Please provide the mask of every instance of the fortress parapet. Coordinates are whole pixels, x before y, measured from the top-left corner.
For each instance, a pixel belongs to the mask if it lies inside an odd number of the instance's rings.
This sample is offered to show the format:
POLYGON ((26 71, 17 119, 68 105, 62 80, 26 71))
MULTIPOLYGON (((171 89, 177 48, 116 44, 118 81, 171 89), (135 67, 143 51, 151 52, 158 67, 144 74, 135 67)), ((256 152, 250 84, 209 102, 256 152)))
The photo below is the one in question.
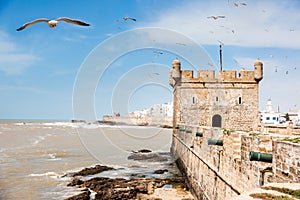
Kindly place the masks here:
POLYGON ((172 68, 170 74, 170 85, 174 88, 173 93, 173 101, 174 105, 173 118, 174 127, 180 123, 208 126, 227 128, 242 130, 257 130, 259 122, 258 105, 258 85, 263 76, 263 63, 259 60, 255 61, 253 71, 247 71, 243 69, 239 71, 231 70, 221 70, 217 72, 214 70, 198 70, 194 76, 194 70, 181 70, 181 64, 177 57, 172 63, 172 68))
POLYGON ((197 72, 197 76, 194 76, 194 71, 192 70, 181 70, 180 67, 181 66, 180 62, 177 58, 173 61, 170 79, 170 85, 174 87, 176 82, 182 82, 180 83, 187 82, 197 82, 201 83, 206 82, 211 82, 238 83, 249 82, 258 83, 263 77, 263 63, 259 60, 257 60, 254 64, 254 71, 247 71, 243 69, 242 69, 238 72, 234 70, 225 70, 219 71, 219 75, 216 75, 214 70, 198 70, 197 72))

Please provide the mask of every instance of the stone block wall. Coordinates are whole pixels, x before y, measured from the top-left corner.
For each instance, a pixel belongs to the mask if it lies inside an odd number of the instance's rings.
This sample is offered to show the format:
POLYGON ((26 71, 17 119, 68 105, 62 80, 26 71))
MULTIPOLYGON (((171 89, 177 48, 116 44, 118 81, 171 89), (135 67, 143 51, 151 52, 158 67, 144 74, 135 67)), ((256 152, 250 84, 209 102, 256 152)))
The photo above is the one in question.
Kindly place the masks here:
POLYGON ((211 126, 234 129, 237 130, 257 130, 259 124, 258 101, 258 87, 259 82, 262 78, 263 69, 263 65, 261 61, 256 61, 254 64, 254 71, 249 71, 241 70, 237 75, 237 71, 233 70, 220 70, 217 76, 214 70, 198 70, 195 78, 192 70, 181 70, 181 62, 176 58, 172 63, 172 67, 170 75, 170 84, 174 89, 173 93, 174 109, 173 113, 176 116, 173 118, 175 127, 179 123, 192 124, 206 126, 211 126))
POLYGON ((294 135, 300 135, 300 127, 298 126, 282 124, 278 124, 280 125, 261 125, 260 129, 263 133, 279 135, 285 136, 294 135))
POLYGON ((273 178, 275 182, 284 183, 282 182, 287 183, 300 182, 300 144, 284 141, 278 140, 274 140, 273 143, 273 154, 275 157, 275 162, 273 162, 273 178))
POLYGON ((267 163, 249 160, 249 151, 256 151, 272 153, 272 142, 271 138, 267 136, 253 137, 244 132, 232 132, 224 129, 201 126, 181 125, 178 129, 174 129, 173 142, 171 150, 174 157, 177 161, 182 171, 186 172, 190 185, 198 199, 212 199, 221 200, 230 198, 238 195, 243 192, 259 187, 267 181, 264 175, 264 170, 271 167, 272 163, 267 163), (208 139, 223 140, 223 146, 213 145, 208 145, 208 139), (196 135, 197 132, 202 133, 202 137, 196 135))
POLYGON ((182 83, 182 85, 174 90, 174 113, 176 113, 176 118, 173 119, 175 124, 180 122, 188 124, 188 123, 206 126, 212 126, 212 119, 215 114, 222 116, 222 127, 238 130, 256 130, 258 126, 259 121, 257 109, 258 105, 257 101, 253 101, 253 99, 258 99, 258 87, 254 83, 251 88, 248 84, 239 84, 237 83, 233 85, 230 83, 226 84, 212 83, 207 83, 203 84, 199 83, 182 83))

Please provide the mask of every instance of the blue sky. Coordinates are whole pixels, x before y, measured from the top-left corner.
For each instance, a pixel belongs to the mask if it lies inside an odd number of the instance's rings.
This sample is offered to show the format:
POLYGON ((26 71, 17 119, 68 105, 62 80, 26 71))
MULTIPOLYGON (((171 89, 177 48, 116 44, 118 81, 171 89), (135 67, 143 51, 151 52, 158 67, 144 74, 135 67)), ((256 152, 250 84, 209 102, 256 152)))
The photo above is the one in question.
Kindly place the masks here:
POLYGON ((154 104, 172 101, 172 90, 168 83, 168 71, 174 58, 179 57, 182 61, 182 69, 194 69, 187 55, 190 39, 201 47, 196 50, 189 49, 193 53, 200 51, 207 54, 206 58, 199 52, 200 69, 209 68, 218 69, 219 56, 218 49, 219 41, 223 42, 223 68, 230 70, 253 70, 253 63, 259 57, 264 63, 264 77, 260 84, 260 110, 264 110, 267 99, 271 98, 275 109, 279 108, 283 112, 300 109, 300 93, 299 88, 300 62, 300 2, 296 0, 278 1, 261 0, 257 1, 233 1, 229 0, 207 1, 165 1, 151 0, 147 1, 137 0, 133 1, 110 0, 96 1, 46 0, 42 1, 0 0, 0 119, 72 119, 77 100, 85 97, 87 91, 94 99, 81 102, 83 104, 89 104, 97 119, 101 119, 103 115, 146 108, 154 104), (82 27, 60 21, 55 28, 51 29, 44 23, 36 24, 18 32, 15 30, 25 23, 40 18, 55 19, 59 17, 68 17, 84 21, 92 26, 82 27), (130 37, 135 30, 146 29, 150 27, 172 31, 164 37, 151 35, 153 44, 145 44, 141 38, 136 38, 136 49, 127 49, 135 39, 130 37), (83 82, 78 81, 89 62, 102 69, 90 80, 86 76, 83 82), (112 48, 107 51, 124 50, 116 57, 109 57, 116 54, 103 53, 103 46, 112 42, 112 48), (120 20, 123 16, 136 18, 137 22, 120 20), (216 20, 206 17, 220 15, 226 17, 216 20), (101 62, 106 59, 109 65, 101 66, 101 62), (92 80, 90 89, 84 90, 92 80), (166 44, 158 43, 160 39, 164 40, 166 44), (73 96, 78 90, 81 95, 73 96))

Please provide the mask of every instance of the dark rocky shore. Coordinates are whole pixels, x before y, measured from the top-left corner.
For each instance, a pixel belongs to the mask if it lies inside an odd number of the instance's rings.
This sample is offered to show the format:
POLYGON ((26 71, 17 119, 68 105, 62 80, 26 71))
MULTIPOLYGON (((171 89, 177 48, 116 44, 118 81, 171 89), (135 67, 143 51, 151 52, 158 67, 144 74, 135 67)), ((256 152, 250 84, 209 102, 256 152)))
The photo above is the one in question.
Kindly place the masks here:
MULTIPOLYGON (((68 198, 65 200, 88 200, 92 199, 99 200, 107 199, 114 200, 120 199, 132 200, 134 199, 147 200, 182 199, 187 200, 192 199, 191 195, 183 194, 187 189, 185 182, 184 177, 175 176, 171 178, 145 178, 135 177, 130 179, 101 177, 99 173, 110 170, 115 170, 114 168, 101 165, 97 165, 93 167, 85 168, 78 172, 68 174, 64 175, 72 178, 71 182, 66 186, 82 188, 82 192, 79 194, 68 198), (180 198, 167 197, 163 195, 153 195, 158 187, 169 191, 173 188, 173 193, 179 190, 183 191, 180 198), (99 177, 94 177, 90 179, 86 180, 85 176, 94 175, 99 174, 99 177), (93 199, 91 197, 91 191, 95 194, 93 199)), ((166 161, 165 157, 166 153, 154 153, 149 150, 144 149, 134 152, 127 158, 140 161, 142 160, 148 162, 155 162, 166 161)), ((163 174, 169 171, 166 169, 153 170, 153 174, 163 174)))
POLYGON ((98 177, 85 181, 75 178, 67 185, 70 186, 84 188, 84 192, 72 197, 66 199, 69 200, 79 200, 83 199, 90 200, 90 190, 96 192, 95 198, 96 200, 111 199, 146 199, 145 196, 153 194, 155 189, 163 187, 165 185, 171 185, 174 187, 180 187, 185 188, 184 180, 181 178, 135 178, 128 180, 121 178, 113 178, 115 179, 104 177, 98 177))

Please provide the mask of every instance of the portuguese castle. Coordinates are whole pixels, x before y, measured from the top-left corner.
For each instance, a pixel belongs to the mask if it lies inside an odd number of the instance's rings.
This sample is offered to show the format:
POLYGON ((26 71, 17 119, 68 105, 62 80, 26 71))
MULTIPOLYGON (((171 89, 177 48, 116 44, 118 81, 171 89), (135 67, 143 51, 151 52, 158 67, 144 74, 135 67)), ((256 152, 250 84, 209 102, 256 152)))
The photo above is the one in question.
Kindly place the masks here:
POLYGON ((181 62, 177 58, 173 61, 170 73, 170 84, 173 88, 173 131, 171 152, 181 171, 186 174, 191 190, 198 200, 251 199, 251 195, 257 195, 267 193, 273 197, 274 191, 283 196, 289 195, 300 191, 300 171, 300 128, 290 124, 284 127, 277 125, 261 124, 258 109, 258 96, 259 83, 263 78, 263 63, 259 60, 255 61, 253 71, 232 71, 220 70, 218 74, 211 70, 200 70, 195 77, 192 70, 181 70, 181 62), (271 186, 270 190, 262 190, 266 186, 271 186), (288 195, 285 191, 292 191, 288 195), (293 187, 292 189, 281 189, 293 187))

